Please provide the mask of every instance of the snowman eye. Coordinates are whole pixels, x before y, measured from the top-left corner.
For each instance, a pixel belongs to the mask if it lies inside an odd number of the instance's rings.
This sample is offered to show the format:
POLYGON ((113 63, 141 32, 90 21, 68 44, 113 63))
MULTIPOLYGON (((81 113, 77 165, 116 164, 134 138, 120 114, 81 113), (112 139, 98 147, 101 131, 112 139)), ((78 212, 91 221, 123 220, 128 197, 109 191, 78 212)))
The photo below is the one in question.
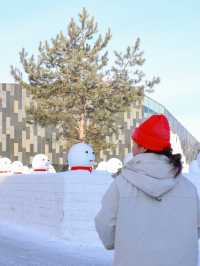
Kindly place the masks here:
POLYGON ((85 151, 85 153, 88 153, 88 151, 85 151))
POLYGON ((95 152, 92 152, 92 154, 95 154, 95 152))

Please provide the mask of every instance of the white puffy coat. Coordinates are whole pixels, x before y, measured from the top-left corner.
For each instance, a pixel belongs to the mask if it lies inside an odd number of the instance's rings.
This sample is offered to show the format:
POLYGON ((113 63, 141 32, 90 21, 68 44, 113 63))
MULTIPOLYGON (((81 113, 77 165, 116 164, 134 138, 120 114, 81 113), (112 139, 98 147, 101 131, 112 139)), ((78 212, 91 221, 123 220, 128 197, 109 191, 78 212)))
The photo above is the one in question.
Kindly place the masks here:
POLYGON ((108 249, 114 249, 114 266, 197 266, 198 248, 198 232, 200 225, 200 220, 199 201, 195 187, 185 178, 181 175, 175 178, 173 168, 166 156, 149 153, 144 153, 136 156, 130 161, 126 165, 119 176, 115 179, 106 193, 102 201, 102 207, 95 219, 96 229, 104 245, 108 249))

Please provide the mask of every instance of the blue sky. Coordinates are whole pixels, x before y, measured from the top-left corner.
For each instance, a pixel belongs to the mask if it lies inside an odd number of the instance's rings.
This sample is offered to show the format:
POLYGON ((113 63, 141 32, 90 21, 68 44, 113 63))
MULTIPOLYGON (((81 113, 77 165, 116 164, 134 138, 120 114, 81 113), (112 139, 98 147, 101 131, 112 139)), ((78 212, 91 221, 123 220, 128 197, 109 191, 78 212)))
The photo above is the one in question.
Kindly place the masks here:
POLYGON ((51 0, 33 1, 17 0, 1 2, 0 31, 0 58, 1 62, 0 67, 0 82, 13 82, 10 72, 10 64, 20 67, 18 54, 22 47, 26 48, 30 54, 35 53, 40 40, 49 40, 61 30, 66 33, 66 28, 70 18, 76 17, 82 7, 86 7, 91 15, 95 16, 98 23, 100 32, 104 33, 109 26, 112 31, 113 37, 109 45, 109 50, 124 50, 127 46, 132 44, 137 37, 141 37, 141 46, 145 53, 146 61, 144 68, 148 78, 155 74, 161 77, 161 83, 155 89, 156 91, 150 96, 167 107, 186 128, 200 141, 200 107, 199 103, 200 95, 200 36, 199 32, 200 26, 200 1, 196 0, 187 1, 181 0, 139 0, 122 0, 96 1, 92 0, 84 1, 72 0, 74 1, 61 0, 55 1, 51 0))

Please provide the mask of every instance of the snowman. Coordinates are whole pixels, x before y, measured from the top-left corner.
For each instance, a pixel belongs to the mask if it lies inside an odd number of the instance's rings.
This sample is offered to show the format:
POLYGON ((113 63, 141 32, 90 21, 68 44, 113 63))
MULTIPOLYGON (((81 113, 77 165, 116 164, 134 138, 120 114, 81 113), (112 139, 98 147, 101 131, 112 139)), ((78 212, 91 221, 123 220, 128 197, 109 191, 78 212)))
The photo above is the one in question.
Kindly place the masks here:
POLYGON ((63 224, 63 230, 64 238, 71 242, 92 244, 95 245, 101 245, 95 230, 94 221, 95 216, 101 205, 101 201, 103 196, 113 179, 107 171, 98 171, 94 170, 95 160, 95 154, 91 145, 84 143, 79 143, 72 146, 68 152, 67 161, 70 170, 58 174, 64 177, 64 192, 65 196, 64 203, 64 208, 65 218, 63 224))
POLYGON ((46 173, 50 172, 49 169, 51 164, 50 161, 49 161, 47 156, 43 154, 38 154, 34 156, 32 162, 32 172, 36 173, 40 173, 42 172, 46 173))
POLYGON ((109 159, 107 163, 107 167, 106 167, 108 172, 115 175, 116 174, 120 171, 123 166, 122 161, 117 158, 113 158, 109 159))
POLYGON ((69 151, 68 156, 68 163, 70 170, 85 170, 91 172, 93 169, 95 162, 95 154, 91 146, 87 144, 83 143, 80 143, 73 145, 69 151))
POLYGON ((183 173, 196 187, 198 192, 199 198, 200 196, 200 152, 199 152, 196 158, 196 160, 192 161, 190 165, 189 166, 189 172, 187 173, 183 173))
POLYGON ((0 175, 10 175, 11 173, 11 160, 8 158, 6 157, 2 157, 4 158, 0 158, 0 175))
POLYGON ((24 172, 24 167, 21 161, 14 161, 11 165, 11 170, 12 174, 23 174, 24 172))

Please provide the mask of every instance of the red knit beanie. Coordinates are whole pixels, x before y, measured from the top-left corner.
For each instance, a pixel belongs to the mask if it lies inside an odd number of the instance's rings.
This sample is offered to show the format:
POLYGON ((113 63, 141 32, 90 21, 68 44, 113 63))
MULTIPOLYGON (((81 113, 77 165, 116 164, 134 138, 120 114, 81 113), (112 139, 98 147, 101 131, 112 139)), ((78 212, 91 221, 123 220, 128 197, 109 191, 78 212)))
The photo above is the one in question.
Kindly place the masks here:
POLYGON ((170 140, 170 130, 169 123, 167 119, 164 115, 160 114, 162 115, 153 115, 138 126, 140 127, 135 128, 132 133, 132 139, 138 144, 146 149, 148 149, 152 151, 161 151, 171 147, 170 140))

